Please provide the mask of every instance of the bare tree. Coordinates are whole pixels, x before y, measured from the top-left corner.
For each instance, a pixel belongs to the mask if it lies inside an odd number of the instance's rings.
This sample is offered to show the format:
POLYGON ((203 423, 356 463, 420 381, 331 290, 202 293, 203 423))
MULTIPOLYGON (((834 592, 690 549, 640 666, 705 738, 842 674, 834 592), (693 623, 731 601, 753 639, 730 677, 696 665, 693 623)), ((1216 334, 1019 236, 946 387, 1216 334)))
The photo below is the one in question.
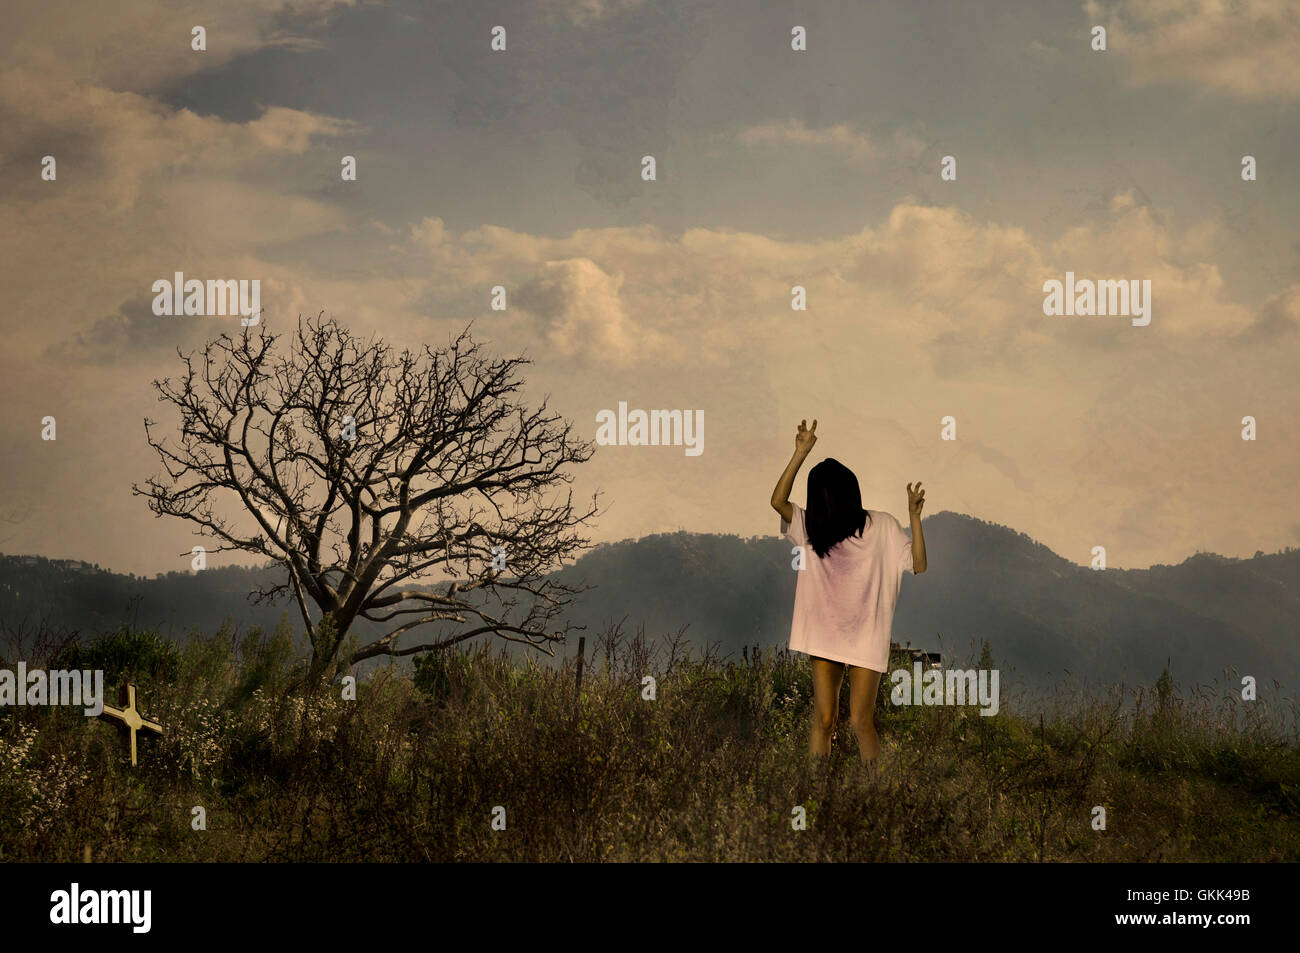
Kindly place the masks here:
POLYGON ((213 552, 235 550, 269 557, 287 570, 284 583, 253 594, 261 600, 288 592, 297 604, 314 650, 309 678, 319 679, 335 661, 346 664, 381 655, 398 656, 447 646, 488 633, 550 651, 568 632, 549 629, 577 590, 547 576, 589 543, 578 532, 598 511, 594 494, 588 507, 575 510, 567 466, 589 460, 592 445, 574 438, 571 425, 542 406, 530 410, 517 400, 523 358, 490 359, 464 330, 444 348, 396 352, 377 337, 362 341, 337 321, 301 319, 286 354, 264 324, 210 341, 198 357, 178 353, 186 368, 179 380, 154 381, 160 400, 180 410, 179 442, 157 436, 158 422, 145 419, 147 440, 161 458, 164 471, 134 489, 156 513, 197 523, 199 535, 217 539, 213 552), (357 618, 380 624, 381 636, 338 659, 340 648, 357 618), (419 628, 415 645, 401 637, 419 628))

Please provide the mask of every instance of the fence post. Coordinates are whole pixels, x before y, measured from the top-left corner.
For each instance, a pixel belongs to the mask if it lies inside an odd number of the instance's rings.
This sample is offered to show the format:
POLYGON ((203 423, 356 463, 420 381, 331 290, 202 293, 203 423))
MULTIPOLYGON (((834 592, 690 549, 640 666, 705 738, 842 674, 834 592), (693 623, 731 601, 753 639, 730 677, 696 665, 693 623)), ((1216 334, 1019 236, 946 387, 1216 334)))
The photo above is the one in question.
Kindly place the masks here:
POLYGON ((580 693, 584 667, 585 640, 585 636, 580 636, 578 648, 578 654, 576 672, 576 693, 580 693))

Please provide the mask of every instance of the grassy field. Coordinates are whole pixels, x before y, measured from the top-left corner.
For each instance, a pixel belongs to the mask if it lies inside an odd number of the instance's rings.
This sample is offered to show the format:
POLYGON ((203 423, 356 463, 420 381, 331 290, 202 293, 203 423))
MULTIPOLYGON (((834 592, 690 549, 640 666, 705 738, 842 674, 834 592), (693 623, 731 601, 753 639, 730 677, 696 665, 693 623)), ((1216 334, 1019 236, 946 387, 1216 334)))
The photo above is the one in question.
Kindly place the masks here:
POLYGON ((292 631, 235 637, 226 630, 179 648, 146 632, 124 630, 88 643, 50 647, 28 667, 103 668, 110 687, 127 677, 137 685, 141 709, 166 727, 164 736, 141 741, 141 766, 131 770, 114 727, 67 708, 0 708, 0 855, 4 860, 113 861, 1290 861, 1300 859, 1300 745, 1251 704, 1203 695, 1180 699, 1174 685, 1100 698, 1063 698, 1044 717, 1014 715, 1006 703, 996 717, 981 717, 975 708, 891 706, 884 685, 876 713, 884 753, 878 778, 861 768, 847 717, 847 685, 833 757, 811 763, 806 754, 811 685, 807 657, 767 651, 733 663, 684 655, 679 644, 607 633, 589 653, 580 694, 573 665, 520 664, 486 649, 421 660, 413 676, 382 669, 362 681, 352 702, 337 683, 308 699, 287 689, 299 664, 292 631), (656 675, 656 700, 643 700, 642 675, 656 675), (1093 808, 1105 807, 1106 830, 1093 830, 1093 808), (807 829, 792 829, 795 807, 806 809, 807 829), (206 830, 194 830, 195 806, 206 811, 206 830), (496 806, 504 807, 505 830, 491 826, 496 806))

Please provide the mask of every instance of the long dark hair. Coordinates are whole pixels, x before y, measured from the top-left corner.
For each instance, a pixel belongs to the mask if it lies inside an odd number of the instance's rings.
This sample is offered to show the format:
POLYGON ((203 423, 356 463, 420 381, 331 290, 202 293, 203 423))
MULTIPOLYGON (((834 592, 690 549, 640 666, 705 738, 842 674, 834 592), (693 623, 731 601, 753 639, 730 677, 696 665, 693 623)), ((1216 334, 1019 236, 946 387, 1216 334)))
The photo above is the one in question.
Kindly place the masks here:
POLYGON ((851 536, 862 536, 869 515, 862 506, 859 483, 851 470, 833 458, 827 458, 812 468, 808 478, 808 498, 805 521, 808 538, 818 556, 824 558, 835 545, 851 536))

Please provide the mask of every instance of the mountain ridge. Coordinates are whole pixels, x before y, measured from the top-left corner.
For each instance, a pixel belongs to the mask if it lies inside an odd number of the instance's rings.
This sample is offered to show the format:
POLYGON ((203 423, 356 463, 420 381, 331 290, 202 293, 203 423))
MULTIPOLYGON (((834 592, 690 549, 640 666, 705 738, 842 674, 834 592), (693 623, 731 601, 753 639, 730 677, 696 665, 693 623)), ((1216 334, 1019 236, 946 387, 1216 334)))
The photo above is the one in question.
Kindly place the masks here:
MULTIPOLYGON (((1065 674, 1097 681, 1151 684, 1166 664, 1181 682, 1211 682, 1229 668, 1286 685, 1300 684, 1300 549, 1240 558, 1197 552, 1179 564, 1098 571, 1074 564, 1024 533, 965 514, 945 510, 924 518, 930 571, 917 578, 905 573, 894 623, 894 641, 941 652, 954 662, 975 658, 987 638, 999 665, 1013 667, 1026 679, 1045 686, 1065 674)), ((700 534, 683 530, 597 544, 554 576, 561 581, 593 587, 580 595, 565 618, 590 632, 620 621, 643 626, 651 637, 678 631, 684 625, 691 645, 739 654, 743 645, 786 645, 796 579, 788 541, 774 535, 700 534)), ((77 561, 0 555, 0 619, 11 629, 40 624, 87 633, 116 628, 130 611, 136 623, 182 641, 192 630, 212 631, 230 616, 239 626, 272 628, 285 611, 296 618, 288 602, 253 607, 247 592, 275 579, 275 567, 222 567, 144 577, 124 576, 77 561)))

